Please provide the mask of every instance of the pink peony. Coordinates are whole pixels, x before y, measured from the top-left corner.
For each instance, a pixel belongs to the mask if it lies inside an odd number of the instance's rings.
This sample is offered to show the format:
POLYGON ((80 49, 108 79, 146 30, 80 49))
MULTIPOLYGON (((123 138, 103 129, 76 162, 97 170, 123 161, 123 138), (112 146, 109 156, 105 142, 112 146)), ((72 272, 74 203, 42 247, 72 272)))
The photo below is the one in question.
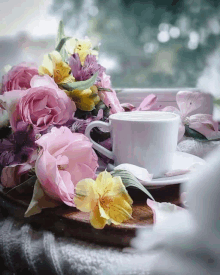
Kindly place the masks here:
POLYGON ((28 66, 28 64, 24 62, 25 63, 20 63, 20 64, 11 68, 8 72, 8 73, 3 76, 2 81, 2 93, 13 90, 23 90, 28 89, 32 86, 30 86, 30 82, 33 76, 38 75, 38 71, 37 67, 32 66, 28 66))
POLYGON ((66 127, 62 127, 58 128, 54 127, 51 132, 44 135, 35 142, 42 147, 42 149, 37 159, 35 167, 37 177, 46 193, 54 199, 61 201, 70 206, 74 206, 73 197, 74 199, 74 189, 77 183, 81 180, 87 178, 95 179, 95 173, 98 166, 98 158, 93 149, 92 148, 92 144, 85 135, 78 133, 73 133, 66 127))
POLYGON ((106 91, 102 91, 100 92, 100 96, 101 100, 105 103, 106 106, 110 107, 110 114, 112 114, 125 111, 124 110, 122 106, 121 106, 116 93, 111 87, 111 85, 110 76, 106 75, 103 71, 102 78, 97 82, 97 86, 101 88, 111 89, 111 92, 106 91))
MULTIPOLYGON (((62 125, 68 121, 72 116, 76 108, 74 103, 66 94, 63 90, 60 90, 54 80, 47 75, 43 76, 34 76, 31 81, 31 88, 25 91, 24 94, 18 93, 17 98, 9 101, 12 102, 16 102, 15 108, 9 106, 6 108, 14 110, 10 118, 10 122, 13 130, 16 130, 18 121, 22 121, 31 124, 40 132, 47 130, 49 126, 56 125, 62 125)), ((9 97, 11 93, 16 96, 16 91, 14 91, 3 95, 9 97)))

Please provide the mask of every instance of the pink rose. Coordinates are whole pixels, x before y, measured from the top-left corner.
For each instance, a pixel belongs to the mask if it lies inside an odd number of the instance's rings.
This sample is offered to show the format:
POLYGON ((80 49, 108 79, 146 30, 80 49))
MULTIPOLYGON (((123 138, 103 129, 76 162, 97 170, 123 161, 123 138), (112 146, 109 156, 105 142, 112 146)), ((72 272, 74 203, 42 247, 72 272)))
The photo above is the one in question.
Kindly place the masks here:
POLYGON ((30 86, 30 82, 32 78, 34 75, 38 75, 38 71, 37 67, 32 66, 28 66, 28 64, 24 62, 25 63, 20 63, 20 64, 11 68, 8 72, 8 73, 3 76, 2 83, 2 93, 13 90, 23 90, 28 89, 32 86, 30 86))
POLYGON ((111 85, 110 76, 106 75, 103 71, 102 77, 98 83, 97 84, 98 87, 109 89, 112 91, 110 92, 106 91, 102 91, 100 92, 100 96, 101 100, 105 103, 106 106, 110 107, 110 114, 113 114, 119 112, 123 112, 124 110, 119 101, 116 93, 111 87, 111 85))
POLYGON ((42 147, 42 149, 36 161, 35 170, 36 170, 36 174, 45 192, 54 199, 61 201, 70 206, 74 206, 73 197, 74 199, 74 189, 77 183, 81 180, 87 178, 95 179, 95 173, 98 166, 98 158, 93 149, 92 148, 92 144, 85 135, 78 133, 73 133, 66 127, 62 127, 58 128, 54 127, 51 132, 44 135, 35 142, 42 147))
MULTIPOLYGON (((25 91, 22 96, 18 93, 17 100, 11 100, 11 102, 16 102, 15 110, 12 114, 10 118, 10 122, 13 130, 16 130, 17 122, 22 121, 31 124, 40 132, 46 130, 49 126, 56 125, 62 125, 68 121, 72 116, 76 109, 75 104, 66 94, 63 90, 59 89, 57 85, 52 78, 47 75, 43 76, 34 76, 31 81, 31 88, 25 91)), ((16 94, 14 90, 12 95, 16 94)), ((9 96, 13 92, 9 92, 9 96)), ((15 108, 10 108, 13 110, 15 108)))

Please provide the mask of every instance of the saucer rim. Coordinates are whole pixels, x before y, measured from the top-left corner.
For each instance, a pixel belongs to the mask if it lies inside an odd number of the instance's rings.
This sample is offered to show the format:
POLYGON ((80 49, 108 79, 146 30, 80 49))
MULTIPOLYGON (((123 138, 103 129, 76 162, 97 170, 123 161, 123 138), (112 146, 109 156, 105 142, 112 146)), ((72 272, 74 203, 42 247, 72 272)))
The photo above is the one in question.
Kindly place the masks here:
MULTIPOLYGON (((153 189, 158 187, 159 188, 169 185, 180 184, 185 182, 189 180, 190 178, 190 174, 193 174, 189 172, 190 173, 188 173, 181 175, 169 177, 164 177, 152 179, 151 181, 145 182, 139 180, 142 184, 143 186, 153 189)), ((194 162, 201 162, 205 165, 207 165, 207 162, 203 159, 195 155, 189 153, 178 151, 176 151, 175 154, 180 155, 184 155, 184 156, 192 158, 192 155, 197 161, 194 162)), ((97 174, 103 171, 107 168, 105 167, 99 167, 95 174, 97 174)))
MULTIPOLYGON (((157 187, 155 186, 162 187, 167 185, 171 185, 183 183, 189 180, 192 174, 190 171, 189 173, 188 173, 181 175, 174 176, 168 177, 163 177, 150 180, 152 181, 147 182, 139 181, 144 185, 142 186, 151 187, 157 187)), ((175 154, 180 155, 184 155, 187 157, 191 157, 193 156, 196 160, 197 158, 197 162, 202 162, 202 164, 206 165, 207 163, 205 160, 195 155, 189 153, 178 151, 176 151, 175 154)))

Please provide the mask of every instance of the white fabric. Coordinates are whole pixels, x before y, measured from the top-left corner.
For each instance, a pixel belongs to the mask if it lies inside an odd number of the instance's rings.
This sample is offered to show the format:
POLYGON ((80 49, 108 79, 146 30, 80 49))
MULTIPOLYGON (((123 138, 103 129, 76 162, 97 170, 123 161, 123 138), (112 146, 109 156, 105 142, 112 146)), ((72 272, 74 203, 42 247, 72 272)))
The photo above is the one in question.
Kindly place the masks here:
MULTIPOLYGON (((156 256, 149 267, 147 262, 137 263, 141 265, 143 270, 149 270, 146 274, 163 275, 215 275, 220 274, 220 183, 220 147, 208 156, 207 160, 209 165, 198 172, 183 188, 187 193, 187 202, 189 207, 187 211, 176 212, 172 215, 159 226, 157 226, 153 231, 151 226, 138 232, 137 238, 133 240, 133 246, 140 251, 156 256)), ((126 268, 123 267, 124 274, 126 274, 126 268)), ((133 268, 136 264, 133 260, 133 268)), ((116 271, 114 274, 118 274, 116 271)))

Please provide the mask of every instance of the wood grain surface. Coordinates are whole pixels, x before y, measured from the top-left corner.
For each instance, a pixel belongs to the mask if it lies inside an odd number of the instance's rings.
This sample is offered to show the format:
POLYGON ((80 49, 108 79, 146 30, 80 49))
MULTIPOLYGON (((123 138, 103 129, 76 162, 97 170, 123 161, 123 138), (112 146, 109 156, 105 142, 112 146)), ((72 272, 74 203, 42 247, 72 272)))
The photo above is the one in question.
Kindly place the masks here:
MULTIPOLYGON (((64 205, 51 209, 45 209, 39 214, 26 218, 23 216, 31 199, 31 189, 27 192, 25 194, 17 191, 16 189, 6 194, 7 190, 0 189, 1 208, 5 208, 11 216, 25 223, 30 223, 33 227, 37 229, 49 230, 60 236, 70 237, 105 245, 124 247, 129 246, 131 240, 135 235, 136 229, 140 228, 153 223, 153 217, 152 210, 146 205, 147 196, 139 190, 131 188, 129 188, 128 191, 134 202, 133 207, 132 219, 129 220, 119 225, 106 225, 104 229, 101 230, 95 229, 90 225, 89 218, 89 213, 80 212, 76 208, 72 208, 64 205)), ((157 189, 149 190, 157 202, 170 202, 180 206, 179 193, 179 185, 176 184, 157 189)))

